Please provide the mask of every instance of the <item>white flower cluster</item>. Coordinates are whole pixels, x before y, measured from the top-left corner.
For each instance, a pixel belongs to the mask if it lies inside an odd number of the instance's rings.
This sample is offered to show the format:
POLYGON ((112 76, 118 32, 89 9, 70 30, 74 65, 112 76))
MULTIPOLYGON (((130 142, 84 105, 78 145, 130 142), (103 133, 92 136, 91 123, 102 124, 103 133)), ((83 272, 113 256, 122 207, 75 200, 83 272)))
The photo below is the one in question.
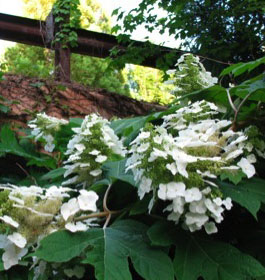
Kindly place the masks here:
POLYGON ((93 182, 102 172, 101 167, 103 163, 114 156, 119 156, 124 157, 126 153, 122 143, 111 128, 110 128, 108 120, 104 119, 96 114, 92 114, 85 117, 80 128, 72 128, 75 134, 69 142, 67 147, 68 149, 65 154, 70 156, 69 157, 64 167, 66 171, 63 177, 67 177, 71 174, 78 174, 63 183, 63 184, 82 183, 85 185, 93 182))
POLYGON ((61 125, 67 125, 68 121, 61 119, 60 119, 46 115, 46 113, 39 113, 34 120, 31 120, 28 124, 29 127, 33 129, 31 133, 35 138, 36 142, 39 138, 44 140, 46 144, 44 148, 47 152, 51 152, 53 151, 55 147, 53 134, 60 130, 61 125))
MULTIPOLYGON (((98 195, 93 191, 80 190, 75 192, 79 193, 77 197, 71 199, 64 203, 63 200, 70 197, 69 192, 75 191, 69 188, 53 186, 47 189, 36 186, 25 187, 8 184, 9 185, 0 185, 0 188, 8 192, 8 206, 12 205, 9 215, 4 215, 0 216, 0 220, 10 228, 8 235, 0 234, 0 248, 5 249, 2 258, 5 270, 17 264, 20 259, 28 253, 28 248, 39 242, 41 238, 59 229, 64 228, 72 232, 81 231, 86 231, 92 223, 91 219, 81 216, 88 212, 97 212, 96 203, 98 199, 98 195), (75 222, 77 216, 79 220, 75 222)), ((0 210, 4 205, 0 205, 0 210)))
POLYGON ((164 211, 170 211, 168 219, 177 222, 182 221, 184 227, 192 232, 204 228, 208 234, 218 232, 215 223, 220 223, 223 219, 223 211, 231 209, 232 203, 230 198, 223 199, 221 191, 213 180, 224 171, 233 173, 241 170, 249 178, 255 174, 255 169, 252 164, 256 157, 248 152, 247 137, 241 132, 234 132, 228 128, 231 122, 226 120, 210 119, 218 113, 217 108, 214 104, 202 101, 180 109, 176 113, 164 117, 163 126, 155 127, 151 126, 143 129, 138 136, 131 144, 130 151, 131 155, 127 161, 127 170, 132 170, 135 180, 138 184, 138 194, 141 200, 146 193, 153 191, 153 199, 151 205, 156 198, 166 201, 171 201, 164 211))
POLYGON ((166 82, 168 84, 174 84, 179 85, 175 88, 174 92, 176 93, 181 90, 183 90, 182 85, 184 88, 186 83, 182 84, 175 81, 180 81, 186 77, 187 78, 191 78, 193 77, 188 77, 190 71, 196 80, 196 83, 202 87, 200 88, 207 88, 217 84, 218 80, 216 77, 212 77, 211 73, 207 71, 206 70, 202 63, 200 62, 199 57, 193 55, 188 53, 185 53, 180 57, 175 65, 177 69, 168 70, 166 74, 170 75, 173 79, 166 82))

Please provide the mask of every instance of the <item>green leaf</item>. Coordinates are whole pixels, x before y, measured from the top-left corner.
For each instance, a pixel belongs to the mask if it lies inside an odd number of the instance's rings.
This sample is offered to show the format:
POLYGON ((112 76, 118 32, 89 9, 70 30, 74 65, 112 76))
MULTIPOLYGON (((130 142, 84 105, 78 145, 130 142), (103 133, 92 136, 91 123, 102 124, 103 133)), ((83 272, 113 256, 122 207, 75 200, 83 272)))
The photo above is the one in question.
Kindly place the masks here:
POLYGON ((239 251, 239 250, 227 243, 212 240, 208 237, 178 229, 173 224, 165 222, 158 222, 148 230, 148 235, 153 244, 160 246, 168 246, 172 244, 176 246, 174 261, 173 260, 176 278, 179 280, 197 280, 200 276, 205 280, 245 280, 265 275, 265 269, 257 260, 250 256, 239 251))
POLYGON ((226 68, 221 72, 220 77, 224 76, 231 73, 236 77, 246 72, 246 71, 250 72, 251 71, 257 67, 262 64, 265 64, 265 56, 254 61, 252 61, 245 63, 239 62, 241 63, 235 64, 234 64, 226 68))
POLYGON ((64 174, 66 169, 62 168, 59 168, 52 170, 41 177, 41 180, 45 180, 56 179, 60 177, 64 174))
POLYGON ((105 165, 102 166, 102 170, 105 171, 105 176, 113 182, 113 178, 114 180, 120 180, 128 183, 135 187, 136 184, 134 178, 131 172, 129 172, 125 173, 125 168, 126 160, 128 159, 123 159, 123 160, 111 162, 110 161, 103 164, 105 165))
POLYGON ((2 127, 0 134, 0 154, 3 153, 3 154, 8 153, 23 157, 29 160, 28 165, 33 164, 37 165, 38 166, 45 166, 49 167, 54 168, 54 161, 51 157, 45 156, 46 157, 41 157, 38 153, 26 151, 18 142, 15 136, 15 133, 6 125, 2 127))
POLYGON ((220 175, 220 179, 223 181, 227 179, 231 182, 236 185, 241 181, 242 181, 243 178, 246 177, 245 173, 244 173, 240 170, 231 171, 227 170, 223 170, 221 174, 220 175))
POLYGON ((229 183, 219 181, 218 184, 220 188, 225 196, 226 197, 231 197, 233 201, 237 202, 239 204, 243 207, 247 209, 256 219, 257 217, 257 212, 259 211, 262 202, 265 203, 265 180, 257 178, 252 178, 248 180, 243 180, 241 183, 236 186, 233 185, 229 183))
POLYGON ((137 117, 128 119, 116 120, 111 123, 111 127, 117 135, 122 136, 126 137, 125 138, 124 144, 127 145, 136 137, 142 127, 144 127, 145 124, 149 118, 149 116, 144 116, 146 117, 137 117))
POLYGON ((118 15, 120 8, 121 7, 114 9, 111 15, 111 16, 118 15))
POLYGON ((148 244, 146 238, 145 239, 146 226, 140 223, 130 220, 124 220, 116 223, 110 228, 105 229, 101 239, 95 242, 93 250, 87 253, 87 258, 85 262, 89 263, 95 266, 97 280, 127 280, 132 279, 129 269, 128 262, 128 257, 130 258, 135 269, 140 276, 147 280, 158 280, 165 279, 170 280, 175 278, 171 261, 165 253, 158 249, 151 248, 148 244))
POLYGON ((99 233, 99 229, 93 229, 86 232, 80 232, 73 234, 68 231, 59 231, 51 234, 47 236, 47 237, 40 241, 40 246, 33 255, 39 258, 49 262, 66 262, 77 256, 79 256, 84 249, 89 245, 89 240, 93 240, 98 238, 99 233))
POLYGON ((145 235, 147 229, 145 225, 131 220, 124 220, 116 223, 109 228, 103 229, 91 229, 86 232, 81 232, 73 234, 66 231, 58 231, 46 237, 40 242, 40 246, 33 255, 49 262, 66 262, 79 255, 89 246, 84 263, 89 263, 95 267, 95 273, 97 280, 128 280, 132 278, 129 268, 128 259, 129 257, 137 273, 147 280, 159 280, 163 279, 174 280, 174 274, 171 260, 162 250, 152 247, 148 244, 148 240, 145 235))
POLYGON ((194 102, 195 101, 201 100, 203 99, 210 102, 227 107, 229 107, 229 103, 227 95, 226 89, 218 85, 216 85, 211 87, 197 91, 191 93, 183 96, 177 100, 181 100, 187 98, 194 102))
POLYGON ((234 95, 241 97, 242 99, 246 97, 246 96, 250 94, 250 95, 248 98, 249 100, 265 102, 265 82, 263 79, 259 79, 254 81, 252 80, 248 80, 238 86, 231 89, 230 92, 234 95))

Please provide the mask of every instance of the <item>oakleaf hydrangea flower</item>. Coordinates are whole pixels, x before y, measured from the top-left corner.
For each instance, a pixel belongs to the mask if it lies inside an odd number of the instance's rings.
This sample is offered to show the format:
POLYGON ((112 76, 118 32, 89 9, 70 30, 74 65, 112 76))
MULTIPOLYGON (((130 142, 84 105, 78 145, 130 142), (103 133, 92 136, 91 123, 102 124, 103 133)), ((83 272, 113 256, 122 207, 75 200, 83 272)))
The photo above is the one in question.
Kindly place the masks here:
POLYGON ((229 129, 231 122, 227 120, 217 120, 218 108, 213 104, 202 100, 180 109, 174 113, 163 117, 163 122, 161 126, 148 125, 140 131, 139 135, 131 142, 129 151, 130 155, 126 164, 127 171, 131 170, 138 185, 138 194, 141 200, 148 192, 153 194, 152 202, 161 199, 169 204, 164 211, 169 212, 168 219, 177 223, 181 223, 184 228, 192 232, 203 229, 209 234, 217 232, 216 224, 222 222, 224 211, 232 209, 232 201, 230 197, 224 198, 220 189, 214 180, 225 172, 231 175, 241 171, 244 176, 250 178, 255 174, 254 159, 248 148, 248 137, 242 132, 235 132, 229 129))
POLYGON ((170 80, 166 81, 166 84, 172 84, 176 86, 172 93, 178 95, 183 95, 201 89, 210 87, 217 84, 218 80, 216 77, 212 77, 211 73, 207 71, 203 65, 200 61, 198 57, 188 53, 181 55, 176 64, 176 69, 167 70, 167 74, 170 75, 170 80))
POLYGON ((109 121, 95 114, 92 114, 85 117, 80 128, 72 128, 75 134, 68 144, 66 153, 69 157, 64 166, 66 170, 64 177, 68 177, 70 175, 74 174, 76 175, 63 183, 63 185, 76 183, 81 183, 85 186, 90 184, 95 180, 103 173, 101 168, 103 163, 115 157, 124 157, 126 153, 122 143, 109 126, 109 121))
POLYGON ((87 191, 83 189, 79 191, 64 187, 58 186, 52 186, 46 189, 34 185, 27 187, 7 184, 5 185, 0 185, 0 195, 1 199, 0 212, 0 248, 5 249, 2 258, 6 270, 17 264, 20 259, 24 256, 32 245, 37 245, 40 239, 53 232, 63 228, 72 232, 81 231, 85 231, 94 225, 91 218, 82 218, 88 213, 97 211, 97 205, 98 195, 93 191, 87 191), (77 197, 70 198, 70 191, 77 197), (74 220, 81 217, 83 222, 74 220))
POLYGON ((39 138, 40 139, 44 140, 45 144, 44 148, 47 152, 51 152, 53 151, 55 147, 54 140, 54 134, 58 131, 59 131, 62 125, 67 125, 68 121, 61 119, 60 119, 46 115, 46 113, 39 113, 34 120, 31 120, 28 124, 29 127, 33 129, 31 133, 35 138, 36 142, 39 138))

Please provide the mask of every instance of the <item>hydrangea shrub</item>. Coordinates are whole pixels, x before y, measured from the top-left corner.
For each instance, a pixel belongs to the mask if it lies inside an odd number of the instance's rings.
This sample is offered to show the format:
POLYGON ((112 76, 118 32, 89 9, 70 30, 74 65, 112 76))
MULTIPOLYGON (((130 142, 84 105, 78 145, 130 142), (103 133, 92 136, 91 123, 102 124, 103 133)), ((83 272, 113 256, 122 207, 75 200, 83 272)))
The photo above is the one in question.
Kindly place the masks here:
MULTIPOLYGON (((70 126, 71 122, 40 114, 29 124, 35 139, 44 142, 46 153, 53 157, 55 153, 61 153, 59 157, 54 157, 58 168, 48 172, 38 169, 43 176, 37 177, 36 184, 22 184, 23 180, 16 183, 0 183, 0 244, 2 265, 7 274, 19 265, 27 266, 34 280, 41 280, 44 274, 50 279, 87 279, 95 275, 97 280, 109 279, 114 280, 131 279, 132 270, 146 280, 173 279, 187 280, 175 266, 177 262, 167 255, 169 245, 175 245, 179 263, 188 254, 198 267, 200 262, 195 258, 203 252, 205 265, 210 266, 212 261, 208 254, 215 260, 217 266, 226 271, 229 267, 218 258, 220 253, 228 259, 241 259, 240 275, 254 278, 265 274, 265 268, 250 255, 245 255, 226 242, 220 250, 220 239, 223 233, 222 226, 234 208, 247 209, 252 214, 257 212, 265 200, 264 180, 256 178, 258 167, 257 163, 264 158, 265 143, 258 128, 253 126, 233 132, 231 120, 224 119, 218 107, 213 103, 205 101, 198 101, 181 108, 171 109, 161 114, 154 114, 144 123, 136 119, 109 121, 95 114, 87 115, 80 125, 70 126), (67 135, 69 142, 59 149, 58 145, 61 135, 67 135), (193 244, 194 256, 188 252, 189 248, 183 249, 184 244, 193 244), (255 200, 253 204, 246 197, 247 191, 255 200), (128 257, 131 261, 132 269, 128 271, 128 257), (247 272, 242 272, 243 267, 247 267, 247 272)), ((213 279, 222 279, 216 273, 212 273, 213 279)), ((196 277, 202 276, 200 272, 202 268, 197 268, 196 277)), ((237 275, 236 267, 231 275, 237 275)))

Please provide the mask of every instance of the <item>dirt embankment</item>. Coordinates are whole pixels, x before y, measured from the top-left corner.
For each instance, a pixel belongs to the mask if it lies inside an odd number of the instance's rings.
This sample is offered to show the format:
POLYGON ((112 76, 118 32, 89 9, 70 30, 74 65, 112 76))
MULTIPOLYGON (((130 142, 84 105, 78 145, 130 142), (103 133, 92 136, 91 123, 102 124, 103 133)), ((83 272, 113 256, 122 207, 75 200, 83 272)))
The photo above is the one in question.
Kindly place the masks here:
POLYGON ((97 113, 106 118, 119 117, 121 118, 128 117, 145 115, 152 112, 165 110, 166 108, 162 106, 145 102, 140 102, 125 96, 110 92, 103 89, 94 89, 74 83, 64 83, 35 78, 31 78, 15 75, 5 75, 5 80, 0 82, 0 95, 11 101, 17 101, 11 105, 11 110, 6 116, 4 113, 1 117, 1 122, 13 121, 17 123, 24 124, 33 117, 36 112, 45 112, 49 115, 60 118, 78 117, 82 118, 86 115, 92 113, 97 113))

